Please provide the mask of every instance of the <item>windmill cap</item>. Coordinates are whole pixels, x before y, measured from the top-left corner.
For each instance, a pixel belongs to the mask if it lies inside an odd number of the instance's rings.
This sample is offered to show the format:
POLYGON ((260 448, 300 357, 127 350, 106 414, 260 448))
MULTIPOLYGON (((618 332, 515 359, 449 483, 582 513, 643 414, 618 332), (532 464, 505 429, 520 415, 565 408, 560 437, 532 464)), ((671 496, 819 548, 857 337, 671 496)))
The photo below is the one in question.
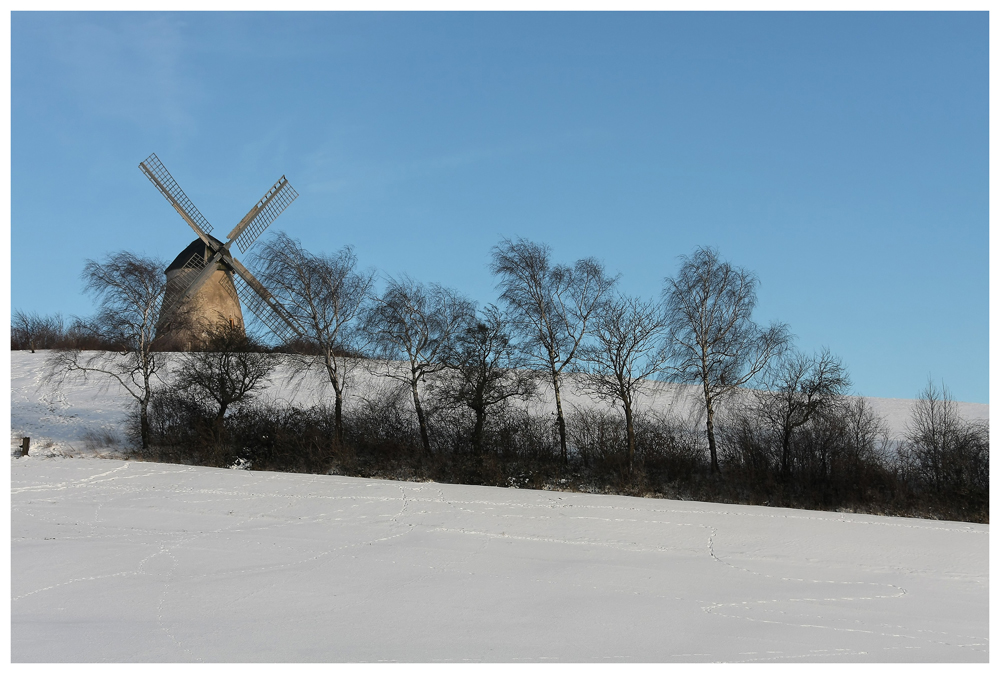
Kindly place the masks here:
MULTIPOLYGON (((193 256, 201 256, 204 261, 211 255, 207 247, 201 238, 196 238, 180 253, 166 269, 165 273, 183 268, 193 256)), ((214 237, 207 235, 210 240, 220 248, 225 244, 214 237)))

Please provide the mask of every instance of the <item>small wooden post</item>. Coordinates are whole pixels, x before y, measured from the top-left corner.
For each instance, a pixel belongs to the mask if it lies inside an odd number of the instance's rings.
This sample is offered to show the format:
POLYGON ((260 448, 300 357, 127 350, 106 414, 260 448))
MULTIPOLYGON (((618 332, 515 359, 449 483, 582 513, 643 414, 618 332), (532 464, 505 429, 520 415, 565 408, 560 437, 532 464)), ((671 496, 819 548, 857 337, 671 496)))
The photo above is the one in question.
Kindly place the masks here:
POLYGON ((23 437, 21 445, 22 456, 28 456, 29 454, 30 441, 30 437, 23 437))

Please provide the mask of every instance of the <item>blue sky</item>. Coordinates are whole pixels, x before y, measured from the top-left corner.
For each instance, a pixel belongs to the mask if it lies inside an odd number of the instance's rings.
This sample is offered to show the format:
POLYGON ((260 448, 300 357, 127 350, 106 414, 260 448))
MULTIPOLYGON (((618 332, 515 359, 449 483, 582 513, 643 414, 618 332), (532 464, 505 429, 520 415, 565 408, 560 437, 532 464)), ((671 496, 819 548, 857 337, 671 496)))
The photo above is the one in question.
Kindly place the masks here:
POLYGON ((497 298, 487 266, 491 247, 503 237, 522 236, 551 245, 557 262, 595 255, 621 277, 624 292, 654 298, 678 267, 678 257, 702 245, 717 246, 723 257, 760 275, 758 319, 786 321, 806 352, 826 346, 845 360, 860 395, 913 398, 930 377, 947 384, 957 400, 988 403, 988 17, 983 13, 470 13, 174 13, 13 13, 11 24, 12 309, 85 316, 93 308, 78 279, 84 260, 125 248, 171 260, 194 236, 136 167, 155 151, 203 214, 224 234, 283 173, 302 196, 274 223, 313 250, 332 252, 351 244, 363 266, 454 287, 485 304, 497 298))

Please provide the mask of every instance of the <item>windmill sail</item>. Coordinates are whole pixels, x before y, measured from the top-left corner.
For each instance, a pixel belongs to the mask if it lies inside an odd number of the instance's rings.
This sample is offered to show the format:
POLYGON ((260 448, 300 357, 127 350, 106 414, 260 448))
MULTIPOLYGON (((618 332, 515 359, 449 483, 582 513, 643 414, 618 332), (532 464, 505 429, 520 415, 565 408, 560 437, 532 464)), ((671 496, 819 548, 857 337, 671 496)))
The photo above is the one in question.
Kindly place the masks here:
POLYGON ((140 163, 139 167, 147 177, 182 217, 207 244, 209 243, 207 235, 212 231, 213 227, 194 205, 160 161, 154 152, 147 159, 140 163))
POLYGON ((257 203, 227 236, 228 241, 235 241, 241 252, 245 252, 273 221, 299 196, 283 175, 257 203))
POLYGON ((294 318, 260 282, 251 274, 247 268, 234 258, 229 258, 235 273, 233 277, 238 295, 245 306, 269 329, 283 342, 288 342, 303 333, 294 318))

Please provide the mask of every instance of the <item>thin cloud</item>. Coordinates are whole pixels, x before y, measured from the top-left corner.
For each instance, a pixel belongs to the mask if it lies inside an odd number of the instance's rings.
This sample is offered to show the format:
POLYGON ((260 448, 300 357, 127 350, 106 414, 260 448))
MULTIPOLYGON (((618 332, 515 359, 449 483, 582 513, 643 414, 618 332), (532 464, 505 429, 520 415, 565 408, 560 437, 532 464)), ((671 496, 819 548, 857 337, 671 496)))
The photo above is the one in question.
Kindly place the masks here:
POLYGON ((205 98, 196 81, 185 76, 185 58, 190 49, 182 34, 183 23, 170 17, 156 16, 123 17, 114 22, 80 21, 76 15, 52 24, 44 36, 47 52, 55 63, 68 94, 84 113, 100 117, 126 120, 138 126, 166 125, 175 130, 192 130, 197 124, 193 108, 205 98))

